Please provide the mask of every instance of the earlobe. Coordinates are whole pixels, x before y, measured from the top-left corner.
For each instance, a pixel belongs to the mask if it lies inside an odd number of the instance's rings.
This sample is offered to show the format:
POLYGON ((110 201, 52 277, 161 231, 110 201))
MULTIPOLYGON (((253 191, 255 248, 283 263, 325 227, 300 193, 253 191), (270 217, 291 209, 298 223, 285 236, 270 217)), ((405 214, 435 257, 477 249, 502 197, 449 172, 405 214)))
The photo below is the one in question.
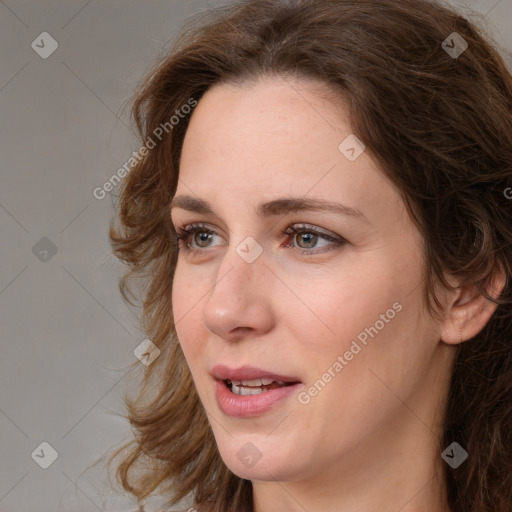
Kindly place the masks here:
MULTIPOLYGON (((476 336, 486 325, 497 308, 496 304, 486 299, 477 289, 474 285, 469 285, 460 289, 452 304, 447 311, 443 323, 441 334, 441 341, 451 345, 459 344, 476 336)), ((501 273, 493 282, 489 292, 492 297, 499 297, 502 292, 505 285, 505 274, 501 273)))

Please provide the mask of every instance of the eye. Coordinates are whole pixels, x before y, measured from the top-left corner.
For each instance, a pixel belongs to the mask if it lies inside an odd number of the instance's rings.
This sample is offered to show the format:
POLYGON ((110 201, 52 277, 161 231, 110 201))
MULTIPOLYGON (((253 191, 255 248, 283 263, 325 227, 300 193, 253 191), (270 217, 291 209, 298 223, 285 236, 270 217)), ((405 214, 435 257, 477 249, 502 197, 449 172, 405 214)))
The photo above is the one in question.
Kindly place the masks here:
MULTIPOLYGON (((286 246, 301 249, 310 249, 314 247, 318 247, 318 240, 324 240, 332 243, 319 246, 322 247, 328 247, 327 250, 331 250, 343 245, 346 241, 342 238, 319 230, 319 229, 309 225, 303 224, 298 224, 287 227, 289 228, 283 233, 298 242, 299 248, 295 247, 293 243, 286 246)), ((328 251, 309 251, 307 250, 302 252, 302 254, 314 254, 328 251)))
MULTIPOLYGON (((293 242, 283 247, 291 247, 297 250, 306 249, 302 251, 302 255, 310 255, 338 248, 345 244, 346 240, 339 236, 321 231, 316 227, 305 224, 296 224, 290 226, 282 233, 290 239, 292 238, 298 242, 299 246, 295 246, 293 242), (323 240, 330 242, 319 247, 328 247, 326 250, 316 251, 307 250, 318 246, 318 241, 323 240)), ((214 236, 218 236, 216 232, 210 229, 204 224, 200 223, 177 227, 173 244, 177 249, 189 254, 197 254, 203 252, 210 247, 215 247, 209 244, 214 236)))
POLYGON ((208 228, 203 224, 192 224, 184 227, 177 227, 176 232, 177 234, 175 238, 179 249, 183 249, 187 252, 192 252, 203 249, 208 247, 208 243, 216 233, 208 228), (190 245, 190 240, 192 238, 193 242, 198 242, 199 249, 190 245), (197 233, 201 236, 196 237, 197 233), (183 246, 180 245, 180 241, 183 246))

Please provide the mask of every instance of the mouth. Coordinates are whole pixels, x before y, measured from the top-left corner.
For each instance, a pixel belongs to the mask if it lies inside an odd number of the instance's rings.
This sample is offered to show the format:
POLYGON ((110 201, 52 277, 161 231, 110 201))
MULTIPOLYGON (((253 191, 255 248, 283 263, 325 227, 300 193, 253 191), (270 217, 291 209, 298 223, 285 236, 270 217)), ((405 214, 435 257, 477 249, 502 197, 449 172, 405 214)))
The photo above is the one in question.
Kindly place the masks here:
POLYGON ((266 391, 280 387, 301 383, 299 378, 292 376, 283 375, 267 370, 247 365, 237 368, 233 368, 223 365, 217 365, 211 370, 211 375, 217 380, 224 382, 229 389, 238 394, 240 389, 242 390, 255 391, 255 393, 246 393, 249 394, 255 394, 259 392, 266 391))
POLYGON ((260 415, 275 408, 280 404, 284 404, 287 399, 303 385, 299 378, 292 376, 281 375, 271 371, 248 366, 233 369, 219 364, 212 369, 211 374, 215 382, 215 391, 218 405, 222 412, 228 416, 245 417, 260 415))
POLYGON ((262 379, 242 380, 234 380, 226 379, 222 381, 230 391, 234 394, 242 396, 252 395, 256 395, 267 392, 272 390, 297 384, 298 382, 293 382, 277 381, 266 378, 260 378, 262 379))

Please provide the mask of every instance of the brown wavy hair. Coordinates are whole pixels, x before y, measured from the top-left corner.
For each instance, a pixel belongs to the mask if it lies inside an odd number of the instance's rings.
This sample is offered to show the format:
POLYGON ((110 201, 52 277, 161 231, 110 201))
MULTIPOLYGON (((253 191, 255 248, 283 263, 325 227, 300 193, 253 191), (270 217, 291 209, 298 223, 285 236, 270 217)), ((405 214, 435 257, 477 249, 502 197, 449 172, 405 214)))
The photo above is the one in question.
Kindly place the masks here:
POLYGON ((170 126, 169 120, 197 101, 213 84, 235 83, 273 76, 319 80, 328 86, 335 96, 348 102, 352 131, 365 145, 386 176, 397 186, 425 242, 425 298, 431 315, 441 305, 433 292, 436 281, 449 288, 444 271, 472 285, 498 308, 477 336, 458 345, 439 451, 456 440, 470 455, 457 470, 444 465, 449 507, 454 512, 510 512, 512 508, 512 199, 512 77, 494 40, 472 19, 439 2, 426 0, 248 0, 193 16, 165 56, 161 56, 135 94, 131 113, 142 141, 161 139, 136 162, 121 185, 117 215, 111 222, 109 234, 114 254, 128 266, 119 286, 124 299, 142 305, 141 324, 145 333, 162 352, 145 370, 138 396, 124 399, 135 438, 114 452, 107 465, 122 453, 115 479, 141 503, 158 490, 172 504, 190 495, 202 510, 237 512, 252 509, 252 483, 233 474, 220 457, 210 425, 178 342, 170 297, 177 256, 174 230, 170 220, 169 205, 177 188, 181 147, 191 114, 179 116, 179 122, 170 126), (450 56, 441 43, 456 31, 469 45, 457 58, 450 56), (505 287, 498 297, 489 292, 498 270, 505 274, 505 287), (131 284, 136 280, 142 287, 134 294, 131 284))

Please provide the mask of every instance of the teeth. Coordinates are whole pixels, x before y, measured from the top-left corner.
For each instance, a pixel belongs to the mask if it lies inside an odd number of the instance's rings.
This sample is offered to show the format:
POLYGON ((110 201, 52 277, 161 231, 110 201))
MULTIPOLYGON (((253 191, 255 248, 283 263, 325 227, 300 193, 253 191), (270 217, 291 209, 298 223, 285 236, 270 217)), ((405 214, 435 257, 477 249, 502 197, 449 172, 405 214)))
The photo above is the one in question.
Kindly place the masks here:
POLYGON ((283 386, 287 383, 280 381, 275 381, 271 379, 265 378, 261 378, 263 379, 246 380, 241 381, 237 380, 233 381, 228 380, 228 385, 232 393, 239 395, 245 396, 250 395, 255 395, 263 393, 275 388, 276 387, 272 385, 283 386))
MULTIPOLYGON (((272 379, 262 378, 263 379, 245 380, 232 380, 231 382, 236 385, 239 386, 247 386, 258 387, 264 385, 268 385, 272 384, 273 380, 272 379)), ((279 384, 284 384, 284 383, 280 381, 275 381, 279 384)))
POLYGON ((248 387, 238 386, 234 383, 232 382, 231 388, 231 392, 235 394, 244 396, 251 395, 255 395, 263 393, 267 391, 267 390, 262 388, 256 387, 252 388, 248 387))

